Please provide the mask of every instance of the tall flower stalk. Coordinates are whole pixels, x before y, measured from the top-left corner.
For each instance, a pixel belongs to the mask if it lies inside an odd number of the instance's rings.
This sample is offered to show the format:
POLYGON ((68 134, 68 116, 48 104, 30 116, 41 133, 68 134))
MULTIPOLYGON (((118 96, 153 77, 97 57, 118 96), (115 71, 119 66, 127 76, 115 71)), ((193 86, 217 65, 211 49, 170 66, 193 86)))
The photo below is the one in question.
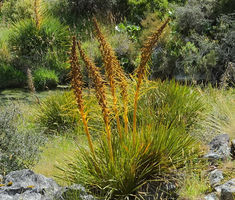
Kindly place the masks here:
POLYGON ((76 39, 74 35, 73 40, 73 42, 71 52, 70 62, 71 68, 71 72, 72 82, 71 80, 72 88, 73 88, 77 103, 82 119, 84 126, 85 131, 88 141, 89 147, 93 155, 94 157, 95 155, 94 149, 90 133, 89 132, 87 120, 85 110, 84 112, 84 107, 82 95, 82 91, 83 85, 82 78, 81 67, 79 64, 77 55, 76 44, 76 39))
POLYGON ((118 131, 120 136, 120 138, 122 138, 120 121, 117 106, 117 98, 115 92, 115 88, 118 84, 121 88, 121 93, 123 98, 124 112, 123 119, 124 117, 125 129, 126 134, 128 131, 128 119, 127 115, 128 111, 127 104, 128 99, 127 90, 128 85, 127 83, 125 74, 111 46, 107 41, 105 38, 103 33, 102 33, 96 18, 93 18, 93 20, 95 27, 96 36, 100 44, 100 46, 99 47, 103 58, 105 69, 109 82, 111 91, 113 98, 113 109, 115 113, 116 117, 118 131))
POLYGON ((35 18, 36 26, 39 30, 40 26, 41 18, 39 11, 40 13, 39 9, 40 5, 40 0, 34 0, 34 10, 35 18))
POLYGON ((141 84, 146 70, 146 65, 152 53, 153 47, 155 46, 164 30, 166 27, 169 21, 169 17, 160 27, 157 31, 152 34, 148 39, 141 50, 141 59, 140 64, 137 70, 137 78, 138 76, 137 84, 134 101, 134 105, 133 124, 133 140, 135 140, 136 134, 136 123, 137 119, 136 117, 137 113, 137 109, 139 93, 141 84))
POLYGON ((99 70, 95 65, 87 56, 84 51, 83 51, 79 42, 77 42, 78 50, 79 48, 80 55, 87 67, 94 84, 95 89, 97 98, 102 110, 103 118, 107 135, 107 139, 109 151, 110 158, 112 161, 112 163, 114 159, 113 156, 112 146, 111 135, 111 131, 109 119, 109 112, 107 104, 105 88, 104 81, 101 75, 99 70))

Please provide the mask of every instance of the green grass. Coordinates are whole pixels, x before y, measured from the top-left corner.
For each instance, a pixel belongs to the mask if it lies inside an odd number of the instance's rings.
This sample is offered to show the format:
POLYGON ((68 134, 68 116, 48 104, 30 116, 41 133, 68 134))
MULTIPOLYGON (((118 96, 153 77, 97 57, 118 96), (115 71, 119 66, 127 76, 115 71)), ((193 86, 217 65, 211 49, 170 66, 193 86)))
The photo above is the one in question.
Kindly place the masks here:
POLYGON ((59 79, 55 71, 53 70, 48 69, 44 68, 39 68, 35 70, 33 74, 33 78, 34 84, 36 89, 39 90, 51 89, 56 88, 59 82, 59 79))
MULTIPOLYGON (((59 172, 56 166, 62 163, 64 163, 71 157, 72 157, 77 148, 78 145, 82 145, 86 143, 85 138, 82 136, 77 137, 76 140, 75 140, 70 137, 62 136, 57 136, 59 137, 54 137, 49 140, 45 147, 43 147, 43 152, 41 156, 41 158, 39 162, 33 169, 36 173, 39 173, 44 175, 48 177, 55 178, 55 177, 59 172)), ((68 182, 64 182, 59 180, 57 181, 62 185, 68 185, 68 182)))
POLYGON ((205 193, 209 191, 210 187, 208 181, 205 176, 204 176, 200 174, 190 174, 192 175, 187 175, 186 179, 183 182, 179 191, 179 195, 180 195, 179 199, 186 200, 197 200, 202 199, 205 193))

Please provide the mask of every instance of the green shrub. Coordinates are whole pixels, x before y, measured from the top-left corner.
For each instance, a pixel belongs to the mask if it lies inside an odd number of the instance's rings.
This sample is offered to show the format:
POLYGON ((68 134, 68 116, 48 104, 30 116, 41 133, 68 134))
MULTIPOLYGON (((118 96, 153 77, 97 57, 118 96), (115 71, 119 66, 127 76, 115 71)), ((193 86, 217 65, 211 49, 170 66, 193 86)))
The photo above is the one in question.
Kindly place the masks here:
POLYGON ((166 0, 144 0, 140 1, 136 0, 128 0, 128 5, 130 10, 128 14, 129 14, 128 18, 132 20, 131 21, 139 23, 145 18, 145 13, 148 12, 152 12, 157 11, 162 17, 167 12, 168 8, 168 1, 166 0))
POLYGON ((15 87, 22 87, 25 83, 26 78, 24 74, 20 71, 11 66, 3 64, 0 63, 0 88, 15 87))
POLYGON ((223 4, 232 4, 232 1, 217 1, 213 0, 201 1, 193 0, 188 2, 185 6, 175 6, 174 11, 175 20, 172 20, 171 28, 172 32, 168 35, 167 39, 158 45, 153 54, 151 68, 153 72, 153 77, 163 78, 165 79, 174 77, 177 79, 204 82, 213 82, 213 84, 218 83, 223 75, 224 75, 227 67, 227 63, 231 62, 235 62, 233 54, 234 50, 234 45, 229 45, 234 43, 234 14, 229 14, 220 6, 223 4))
MULTIPOLYGON (((52 17, 46 17, 42 19, 39 29, 37 27, 35 21, 31 19, 23 20, 15 23, 11 31, 9 42, 10 45, 14 54, 14 61, 15 65, 22 67, 28 67, 33 68, 45 64, 50 65, 50 59, 48 59, 48 54, 56 51, 56 53, 54 54, 61 63, 65 63, 67 60, 67 56, 66 52, 68 51, 69 47, 69 34, 68 27, 62 24, 56 19, 52 17)), ((61 67, 65 65, 61 65, 61 67)))
POLYGON ((33 8, 33 1, 31 0, 7 0, 6 2, 5 0, 1 8, 0 13, 2 17, 2 20, 6 22, 15 22, 19 20, 30 18, 32 17, 34 13, 33 8))
POLYGON ((36 89, 40 90, 56 88, 57 84, 58 86, 59 79, 55 71, 44 68, 39 68, 35 70, 33 74, 33 78, 34 84, 36 89))
POLYGON ((45 140, 37 131, 32 129, 24 130, 18 130, 19 123, 17 119, 20 117, 22 120, 22 114, 17 107, 13 105, 4 107, 1 105, 0 114, 0 168, 1 174, 4 174, 14 170, 18 170, 27 168, 31 168, 38 160, 40 151, 39 147, 43 144, 45 140))

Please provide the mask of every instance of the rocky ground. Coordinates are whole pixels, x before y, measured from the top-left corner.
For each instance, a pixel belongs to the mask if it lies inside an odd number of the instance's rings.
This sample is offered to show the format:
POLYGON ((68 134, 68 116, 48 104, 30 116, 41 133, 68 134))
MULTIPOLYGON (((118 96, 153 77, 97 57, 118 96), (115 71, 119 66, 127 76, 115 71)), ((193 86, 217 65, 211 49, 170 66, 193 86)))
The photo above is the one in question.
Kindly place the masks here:
MULTIPOLYGON (((14 171, 5 176, 0 176, 0 200, 71 200, 75 199, 88 200, 92 200, 96 199, 92 196, 87 194, 84 187, 80 185, 74 185, 67 187, 63 187, 58 185, 54 180, 39 174, 36 174, 32 171, 28 169, 24 169, 26 170, 14 171)), ((235 177, 225 182, 224 181, 223 171, 217 168, 217 162, 225 162, 230 159, 235 159, 235 140, 230 141, 230 137, 226 134, 222 134, 214 138, 209 144, 210 151, 203 157, 209 160, 211 170, 209 174, 209 179, 210 185, 213 190, 212 193, 205 195, 204 200, 235 200, 235 177)), ((166 198, 169 199, 177 199, 177 197, 166 198)), ((148 197, 146 198, 143 199, 154 199, 148 197)))

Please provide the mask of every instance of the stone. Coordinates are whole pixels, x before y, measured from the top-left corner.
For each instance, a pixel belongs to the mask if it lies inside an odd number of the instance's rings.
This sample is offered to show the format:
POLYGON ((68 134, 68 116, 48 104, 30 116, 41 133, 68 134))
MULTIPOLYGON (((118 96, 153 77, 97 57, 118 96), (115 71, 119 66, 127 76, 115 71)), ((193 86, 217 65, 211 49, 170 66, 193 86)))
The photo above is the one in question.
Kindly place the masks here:
POLYGON ((3 185, 0 189, 0 200, 58 200, 70 200, 74 198, 74 196, 81 200, 96 200, 93 196, 87 194, 84 187, 80 185, 75 185, 68 187, 61 187, 52 179, 39 174, 35 174, 32 170, 25 169, 25 170, 14 171, 9 173, 7 176, 3 177, 3 185))
POLYGON ((219 193, 221 197, 220 199, 223 200, 234 200, 235 192, 235 179, 232 179, 228 181, 222 185, 221 185, 217 187, 215 187, 215 190, 219 193))
POLYGON ((216 169, 210 173, 209 176, 209 182, 211 187, 218 186, 220 183, 222 179, 223 181, 224 176, 223 178, 223 172, 219 170, 216 169))
POLYGON ((209 143, 210 151, 204 157, 212 161, 217 160, 227 160, 229 158, 230 154, 230 149, 229 141, 230 139, 228 134, 222 134, 217 136, 209 143))
POLYGON ((232 192, 230 189, 222 188, 221 192, 221 196, 220 200, 235 200, 235 191, 233 190, 232 192))
POLYGON ((20 199, 29 200, 48 200, 53 199, 56 193, 61 190, 61 188, 53 179, 47 178, 44 176, 39 174, 35 174, 33 171, 27 169, 23 170, 15 171, 9 173, 6 177, 3 178, 3 182, 6 186, 0 187, 0 199, 11 199, 16 200, 20 199))
POLYGON ((219 200, 219 199, 216 193, 211 193, 207 195, 203 198, 206 200, 219 200))
POLYGON ((234 138, 231 142, 231 155, 232 159, 235 159, 235 140, 234 138))

